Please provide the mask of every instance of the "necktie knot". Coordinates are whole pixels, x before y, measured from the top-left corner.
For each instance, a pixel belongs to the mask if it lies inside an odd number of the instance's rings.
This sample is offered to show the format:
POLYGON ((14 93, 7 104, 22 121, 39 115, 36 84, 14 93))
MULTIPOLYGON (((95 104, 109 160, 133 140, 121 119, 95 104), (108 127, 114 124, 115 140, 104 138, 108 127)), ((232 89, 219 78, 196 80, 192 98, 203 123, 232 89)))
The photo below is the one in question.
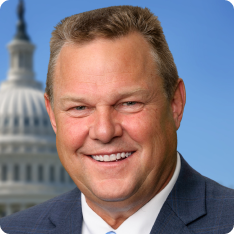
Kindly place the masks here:
POLYGON ((111 232, 107 232, 106 234, 117 234, 113 231, 109 231, 111 232))

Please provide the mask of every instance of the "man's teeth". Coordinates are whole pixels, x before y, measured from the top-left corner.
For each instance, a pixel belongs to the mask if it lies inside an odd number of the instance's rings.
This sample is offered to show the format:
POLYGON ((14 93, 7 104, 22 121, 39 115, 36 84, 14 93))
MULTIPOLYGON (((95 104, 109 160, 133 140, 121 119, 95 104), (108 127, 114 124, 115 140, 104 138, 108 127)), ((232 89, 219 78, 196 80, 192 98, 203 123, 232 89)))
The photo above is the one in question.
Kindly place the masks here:
POLYGON ((107 162, 110 161, 114 161, 118 160, 122 158, 126 158, 132 154, 132 152, 126 152, 128 153, 123 152, 121 153, 114 154, 108 155, 92 155, 92 158, 98 161, 103 161, 107 162))

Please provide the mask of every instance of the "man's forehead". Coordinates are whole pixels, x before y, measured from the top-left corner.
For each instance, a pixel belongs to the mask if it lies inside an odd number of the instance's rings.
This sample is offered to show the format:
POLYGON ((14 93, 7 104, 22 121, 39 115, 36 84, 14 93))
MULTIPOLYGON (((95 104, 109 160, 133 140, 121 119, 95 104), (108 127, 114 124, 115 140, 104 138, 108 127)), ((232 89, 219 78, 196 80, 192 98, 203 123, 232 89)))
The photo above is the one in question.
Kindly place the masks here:
POLYGON ((150 47, 144 38, 139 34, 132 34, 115 40, 105 39, 101 39, 82 45, 67 44, 62 50, 58 60, 55 76, 54 88, 65 89, 66 86, 70 88, 75 92, 72 93, 78 93, 84 89, 88 89, 92 91, 96 91, 104 85, 112 89, 116 85, 120 87, 128 87, 135 86, 130 90, 122 90, 126 93, 133 92, 134 94, 135 87, 145 88, 147 89, 152 80, 152 78, 157 76, 155 67, 155 63, 151 54, 150 47))
MULTIPOLYGON (((151 48, 149 44, 146 40, 141 34, 137 33, 132 33, 115 39, 97 38, 92 41, 88 42, 84 44, 66 44, 62 49, 59 56, 59 60, 64 60, 61 65, 68 66, 64 62, 65 61, 69 60, 69 65, 75 57, 79 58, 82 65, 80 68, 87 69, 87 72, 92 72, 90 64, 84 64, 85 60, 95 61, 95 69, 99 69, 101 71, 102 65, 106 65, 104 70, 107 72, 112 72, 114 68, 119 69, 119 67, 126 69, 122 72, 134 72, 135 69, 141 65, 147 65, 148 63, 152 63, 153 58, 151 54, 151 48), (108 65, 112 65, 111 62, 115 63, 115 66, 108 67, 108 65), (107 58, 109 63, 104 63, 107 58), (139 62, 136 64, 137 60, 139 62)), ((99 75, 103 75, 101 72, 99 75)))

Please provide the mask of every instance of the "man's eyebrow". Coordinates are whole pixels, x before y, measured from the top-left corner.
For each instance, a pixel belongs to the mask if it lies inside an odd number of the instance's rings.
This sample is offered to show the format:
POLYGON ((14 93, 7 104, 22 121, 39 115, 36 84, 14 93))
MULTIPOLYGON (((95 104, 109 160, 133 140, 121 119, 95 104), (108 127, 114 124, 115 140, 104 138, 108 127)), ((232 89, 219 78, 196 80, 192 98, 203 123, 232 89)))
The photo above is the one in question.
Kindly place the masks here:
MULTIPOLYGON (((149 91, 145 89, 136 89, 136 90, 124 92, 117 92, 115 96, 115 97, 120 99, 129 97, 135 95, 139 95, 144 96, 144 97, 149 95, 149 91)), ((60 98, 61 103, 67 102, 71 101, 69 102, 83 102, 88 101, 86 100, 90 98, 84 97, 78 97, 70 95, 66 95, 66 96, 60 98)))
POLYGON ((61 97, 60 100, 62 103, 69 101, 72 102, 84 102, 85 100, 85 98, 81 97, 77 97, 69 95, 63 97, 61 97))
POLYGON ((149 94, 149 90, 144 89, 140 88, 141 89, 132 90, 134 91, 122 92, 122 93, 120 92, 116 95, 121 98, 129 97, 135 95, 147 96, 149 94))

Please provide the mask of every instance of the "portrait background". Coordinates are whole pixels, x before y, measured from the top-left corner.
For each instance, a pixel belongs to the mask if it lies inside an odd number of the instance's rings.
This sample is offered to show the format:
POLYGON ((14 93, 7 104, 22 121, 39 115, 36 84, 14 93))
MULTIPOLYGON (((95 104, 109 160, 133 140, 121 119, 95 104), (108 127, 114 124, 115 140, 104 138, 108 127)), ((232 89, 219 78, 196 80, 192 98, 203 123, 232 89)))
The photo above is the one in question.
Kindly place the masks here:
MULTIPOLYGON (((144 7, 148 7, 160 20, 167 40, 175 60, 180 77, 184 79, 187 92, 187 101, 181 126, 178 132, 178 150, 193 167, 202 174, 229 187, 234 187, 234 96, 234 17, 234 8, 230 2, 223 0, 116 0, 109 1, 105 0, 91 0, 87 1, 67 0, 24 0, 26 9, 25 18, 27 25, 27 31, 32 43, 36 45, 36 49, 34 57, 34 69, 37 80, 45 84, 49 57, 49 44, 50 36, 54 26, 63 18, 81 12, 112 5, 132 5, 144 7)), ((16 31, 17 16, 16 11, 18 0, 9 0, 0 7, 0 82, 6 79, 9 66, 9 56, 6 46, 12 39, 16 31)))

